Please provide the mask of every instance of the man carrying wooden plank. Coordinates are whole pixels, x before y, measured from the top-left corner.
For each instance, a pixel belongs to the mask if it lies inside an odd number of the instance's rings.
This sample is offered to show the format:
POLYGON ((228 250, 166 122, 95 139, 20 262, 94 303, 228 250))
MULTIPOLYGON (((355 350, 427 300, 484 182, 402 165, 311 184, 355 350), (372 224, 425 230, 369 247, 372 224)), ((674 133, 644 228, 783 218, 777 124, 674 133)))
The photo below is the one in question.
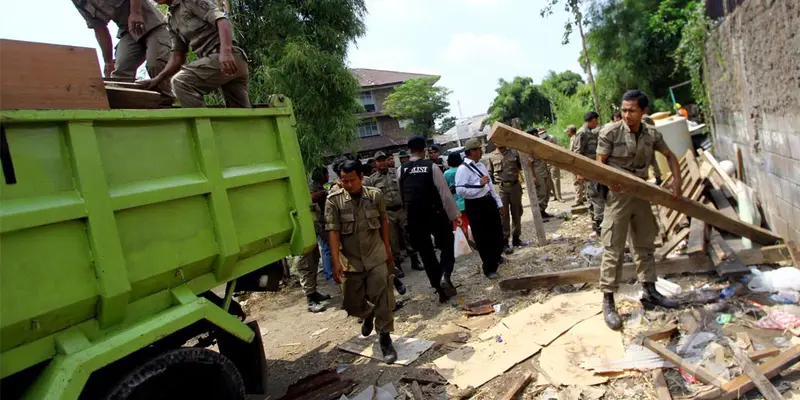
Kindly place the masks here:
MULTIPOLYGON (((74 5, 85 20, 89 29, 93 29, 104 60, 104 76, 134 82, 138 68, 144 61, 149 76, 153 78, 164 70, 170 55, 169 34, 162 14, 149 0, 124 0, 120 1, 98 0, 73 0, 74 5), (113 20, 118 27, 118 43, 115 56, 111 37, 107 24, 113 20)), ((160 92, 172 98, 172 90, 169 82, 165 81, 157 85, 160 92)))
MULTIPOLYGON (((655 247, 654 242, 658 229, 650 202, 627 192, 625 187, 617 184, 610 187, 611 191, 607 193, 604 218, 602 224, 602 240, 604 247, 601 268, 600 286, 604 294, 603 313, 606 324, 613 330, 621 329, 622 323, 615 307, 613 293, 617 289, 622 273, 622 263, 628 230, 630 226, 638 278, 644 285, 642 302, 645 307, 660 306, 668 308, 678 307, 676 302, 666 298, 656 291, 655 284, 657 278, 654 255, 655 247)), ((673 178, 673 198, 678 199, 681 195, 680 169, 678 159, 670 150, 659 132, 651 125, 642 123, 643 110, 650 104, 647 96, 639 90, 629 90, 622 98, 622 120, 603 127, 598 137, 597 156, 598 161, 646 180, 655 150, 660 152, 668 159, 673 178)))
MULTIPOLYGON (((595 159, 597 154, 599 114, 593 111, 585 113, 584 123, 575 136, 573 151, 584 156, 595 159)), ((576 175, 576 182, 584 185, 587 198, 589 202, 589 209, 591 218, 593 222, 592 228, 594 236, 598 236, 602 233, 600 227, 603 220, 605 205, 605 194, 598 183, 586 180, 580 175, 576 175)))
POLYGON ((213 0, 156 0, 160 4, 169 6, 168 25, 172 41, 172 54, 164 70, 150 80, 142 82, 148 89, 171 79, 174 91, 182 107, 189 108, 205 108, 204 95, 218 89, 222 91, 227 108, 247 108, 251 107, 248 91, 248 81, 249 73, 246 56, 243 50, 235 46, 231 24, 213 0), (190 47, 199 58, 184 66, 190 47))

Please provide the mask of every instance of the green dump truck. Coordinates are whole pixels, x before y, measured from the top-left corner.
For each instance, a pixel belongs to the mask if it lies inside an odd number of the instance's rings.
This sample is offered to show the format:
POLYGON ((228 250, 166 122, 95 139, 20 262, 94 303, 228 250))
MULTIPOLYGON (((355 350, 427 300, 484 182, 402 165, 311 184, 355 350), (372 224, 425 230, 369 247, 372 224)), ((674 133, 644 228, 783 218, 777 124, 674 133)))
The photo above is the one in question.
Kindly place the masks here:
POLYGON ((268 107, 252 109, 213 109, 0 111, 2 129, 0 197, 0 395, 4 399, 239 399, 264 392, 266 382, 264 353, 257 323, 246 324, 240 307, 230 299, 234 289, 263 287, 271 266, 290 255, 300 255, 316 245, 306 178, 289 100, 275 95, 268 107), (224 298, 210 291, 227 284, 224 298), (215 343, 219 351, 208 349, 215 343))

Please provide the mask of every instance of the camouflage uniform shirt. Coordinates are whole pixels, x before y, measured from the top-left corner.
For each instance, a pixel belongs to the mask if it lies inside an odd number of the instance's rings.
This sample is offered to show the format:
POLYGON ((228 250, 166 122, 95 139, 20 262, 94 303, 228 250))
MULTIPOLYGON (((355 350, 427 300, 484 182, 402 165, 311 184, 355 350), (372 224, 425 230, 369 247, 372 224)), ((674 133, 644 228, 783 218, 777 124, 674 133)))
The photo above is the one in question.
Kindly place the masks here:
POLYGON ((216 21, 225 17, 224 13, 218 8, 214 0, 174 0, 173 4, 169 7, 168 24, 172 39, 172 47, 173 51, 189 52, 190 47, 200 59, 219 51, 220 41, 216 21))
MULTIPOLYGON (((117 38, 121 38, 128 30, 128 19, 130 15, 130 0, 73 0, 74 5, 86 22, 89 29, 93 29, 106 26, 109 22, 113 20, 118 28, 117 38)), ((138 40, 155 28, 165 23, 162 13, 148 0, 141 1, 142 9, 142 14, 144 21, 145 31, 141 36, 130 33, 134 40, 138 40)))
POLYGON ((384 242, 381 235, 382 220, 387 219, 387 214, 383 195, 379 189, 367 186, 362 186, 362 194, 353 198, 346 190, 341 189, 331 192, 328 197, 325 208, 325 231, 338 231, 340 235, 342 251, 348 262, 344 269, 348 272, 365 272, 376 266, 386 263, 388 259, 384 242))

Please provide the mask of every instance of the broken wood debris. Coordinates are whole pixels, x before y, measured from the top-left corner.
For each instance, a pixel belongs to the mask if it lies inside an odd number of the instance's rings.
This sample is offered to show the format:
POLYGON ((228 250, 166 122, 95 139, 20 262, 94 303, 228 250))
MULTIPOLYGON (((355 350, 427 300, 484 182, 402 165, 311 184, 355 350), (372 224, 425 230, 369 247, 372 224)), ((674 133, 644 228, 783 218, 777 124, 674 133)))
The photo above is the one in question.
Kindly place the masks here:
POLYGON ((532 373, 527 370, 524 374, 516 379, 499 399, 502 400, 512 400, 517 398, 517 397, 525 388, 532 380, 532 373))
POLYGON ((301 379, 297 382, 289 386, 286 394, 281 400, 325 400, 333 398, 337 398, 350 392, 355 388, 356 382, 349 379, 343 379, 334 369, 329 370, 325 370, 301 379))
POLYGON ((737 345, 732 340, 728 339, 727 342, 733 353, 735 359, 742 369, 745 375, 751 379, 753 383, 759 390, 766 400, 779 400, 784 399, 775 387, 737 345))
POLYGON ((652 377, 656 394, 658 400, 673 400, 671 395, 665 379, 663 371, 660 367, 652 371, 652 377))
POLYGON ((677 354, 671 351, 661 344, 649 338, 645 337, 643 339, 643 345, 678 367, 692 375, 704 383, 712 385, 721 389, 726 382, 698 364, 694 364, 687 362, 677 354))

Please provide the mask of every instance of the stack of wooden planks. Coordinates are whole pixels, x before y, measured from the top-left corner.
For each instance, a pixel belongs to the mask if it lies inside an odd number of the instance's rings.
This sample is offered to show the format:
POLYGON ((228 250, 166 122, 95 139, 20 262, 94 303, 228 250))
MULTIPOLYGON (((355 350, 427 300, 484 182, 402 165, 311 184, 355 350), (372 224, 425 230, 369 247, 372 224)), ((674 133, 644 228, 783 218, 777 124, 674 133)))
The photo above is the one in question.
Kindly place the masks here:
POLYGON ((146 90, 141 87, 138 83, 122 81, 107 78, 105 81, 105 87, 108 98, 109 104, 112 109, 153 109, 162 108, 164 104, 168 104, 171 99, 166 98, 156 91, 146 90))

